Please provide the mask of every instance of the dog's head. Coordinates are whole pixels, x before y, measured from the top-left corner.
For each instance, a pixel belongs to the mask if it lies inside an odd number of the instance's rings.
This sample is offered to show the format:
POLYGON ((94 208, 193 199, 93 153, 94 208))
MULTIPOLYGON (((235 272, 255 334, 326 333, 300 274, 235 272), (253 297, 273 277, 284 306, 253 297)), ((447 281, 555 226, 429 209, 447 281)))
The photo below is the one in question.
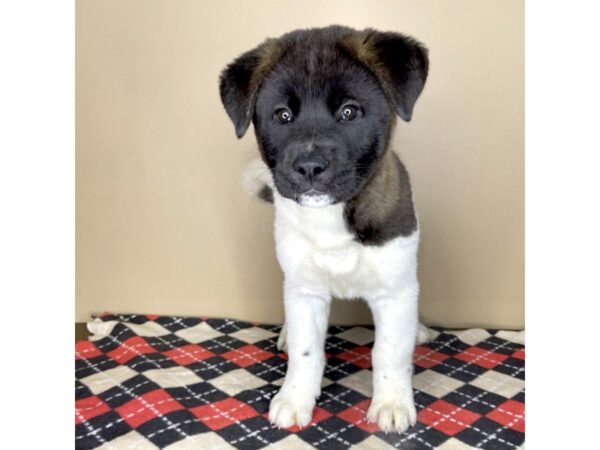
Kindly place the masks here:
POLYGON ((326 28, 294 31, 276 39, 269 39, 256 48, 238 57, 222 72, 220 80, 220 95, 226 110, 234 124, 237 136, 242 138, 252 120, 263 160, 272 172, 275 185, 280 195, 308 206, 321 206, 351 199, 360 192, 386 151, 396 114, 406 121, 410 121, 415 103, 424 86, 428 70, 427 50, 418 42, 399 33, 381 32, 370 29, 359 31, 344 27, 334 26, 326 28))

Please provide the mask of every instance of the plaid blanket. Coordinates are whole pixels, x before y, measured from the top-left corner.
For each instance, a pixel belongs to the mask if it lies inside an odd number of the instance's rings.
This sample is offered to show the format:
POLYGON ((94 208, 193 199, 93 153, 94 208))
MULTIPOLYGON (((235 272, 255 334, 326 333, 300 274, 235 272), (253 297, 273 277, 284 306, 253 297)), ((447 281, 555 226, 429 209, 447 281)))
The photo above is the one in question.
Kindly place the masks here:
POLYGON ((322 389, 310 426, 304 428, 276 429, 267 420, 268 403, 283 381, 287 356, 275 348, 280 326, 251 323, 233 320, 142 315, 105 315, 89 323, 92 340, 76 342, 75 393, 75 440, 77 449, 257 449, 261 448, 292 449, 367 449, 390 448, 413 449, 453 449, 473 447, 488 449, 517 449, 524 443, 524 332, 475 329, 460 331, 432 330, 433 342, 417 346, 414 357, 414 384, 418 423, 403 434, 381 432, 376 425, 366 422, 365 415, 371 397, 371 370, 370 353, 373 343, 373 328, 369 326, 333 326, 329 328, 326 346, 327 360, 322 389))

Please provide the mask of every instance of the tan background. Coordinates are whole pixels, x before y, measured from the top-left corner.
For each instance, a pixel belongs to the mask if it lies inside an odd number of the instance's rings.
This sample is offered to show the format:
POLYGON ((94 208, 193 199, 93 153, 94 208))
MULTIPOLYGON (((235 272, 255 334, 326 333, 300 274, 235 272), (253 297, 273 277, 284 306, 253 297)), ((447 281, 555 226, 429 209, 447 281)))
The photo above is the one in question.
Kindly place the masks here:
MULTIPOLYGON (((523 327, 524 261, 524 3, 514 0, 326 1, 237 1, 78 0, 76 24, 77 86, 77 198, 76 321, 86 321, 92 312, 108 311, 217 316, 274 322, 282 321, 281 276, 274 254, 271 207, 248 198, 241 187, 241 170, 256 153, 252 130, 239 142, 219 100, 217 82, 220 70, 237 55, 269 37, 300 27, 323 26, 334 23, 406 32, 423 41, 430 49, 431 75, 410 124, 399 123, 392 143, 411 173, 422 230, 420 265, 422 319, 429 325, 523 327)), ((331 321, 341 323, 370 321, 368 310, 360 302, 336 304, 331 321)))

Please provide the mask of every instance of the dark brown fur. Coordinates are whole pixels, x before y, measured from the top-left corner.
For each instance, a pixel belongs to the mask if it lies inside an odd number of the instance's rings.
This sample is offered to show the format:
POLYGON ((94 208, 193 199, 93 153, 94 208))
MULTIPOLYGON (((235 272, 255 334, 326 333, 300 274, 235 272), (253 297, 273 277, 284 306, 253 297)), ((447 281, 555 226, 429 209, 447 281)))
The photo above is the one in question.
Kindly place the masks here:
POLYGON ((345 217, 348 228, 355 234, 357 240, 366 245, 376 245, 399 236, 407 236, 413 233, 417 228, 417 220, 413 204, 411 188, 407 171, 402 163, 395 153, 388 151, 376 170, 363 189, 357 196, 345 203, 345 217))

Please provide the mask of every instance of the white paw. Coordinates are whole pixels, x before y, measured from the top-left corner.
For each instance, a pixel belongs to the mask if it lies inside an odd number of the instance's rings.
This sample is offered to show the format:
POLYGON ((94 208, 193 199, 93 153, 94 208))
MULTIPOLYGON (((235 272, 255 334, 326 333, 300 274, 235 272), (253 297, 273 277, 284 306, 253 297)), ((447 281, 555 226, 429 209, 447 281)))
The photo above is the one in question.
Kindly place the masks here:
POLYGON ((303 427, 309 424, 312 418, 312 414, 315 403, 314 397, 310 395, 298 395, 294 396, 284 393, 280 390, 271 401, 269 411, 269 421, 276 426, 280 428, 287 428, 296 425, 303 427))
POLYGON ((285 324, 284 323, 280 332, 277 342, 277 349, 279 350, 287 353, 286 331, 286 329, 285 324))
POLYGON ((416 409, 412 400, 390 399, 385 398, 379 401, 373 399, 367 413, 367 422, 376 423, 383 432, 403 432, 416 423, 416 409))
POLYGON ((434 332, 435 334, 434 330, 431 330, 424 325, 419 322, 418 326, 417 341, 417 345, 419 345, 427 343, 432 341, 435 337, 434 332))

